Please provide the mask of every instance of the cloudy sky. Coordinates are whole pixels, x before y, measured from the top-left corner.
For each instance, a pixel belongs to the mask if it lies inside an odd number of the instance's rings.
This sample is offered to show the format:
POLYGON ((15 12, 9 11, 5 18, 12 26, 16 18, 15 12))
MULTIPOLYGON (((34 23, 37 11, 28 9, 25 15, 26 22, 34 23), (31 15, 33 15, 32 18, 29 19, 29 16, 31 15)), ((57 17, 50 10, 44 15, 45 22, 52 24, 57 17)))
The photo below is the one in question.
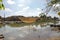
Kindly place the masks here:
MULTIPOLYGON (((5 10, 4 11, 0 11, 0 15, 3 16, 4 16, 4 13, 6 17, 9 16, 16 15, 29 16, 39 16, 40 13, 44 11, 41 10, 44 9, 46 6, 46 0, 3 0, 3 2, 5 6, 5 10)), ((56 16, 58 15, 52 12, 51 12, 47 15, 52 16, 56 16)))

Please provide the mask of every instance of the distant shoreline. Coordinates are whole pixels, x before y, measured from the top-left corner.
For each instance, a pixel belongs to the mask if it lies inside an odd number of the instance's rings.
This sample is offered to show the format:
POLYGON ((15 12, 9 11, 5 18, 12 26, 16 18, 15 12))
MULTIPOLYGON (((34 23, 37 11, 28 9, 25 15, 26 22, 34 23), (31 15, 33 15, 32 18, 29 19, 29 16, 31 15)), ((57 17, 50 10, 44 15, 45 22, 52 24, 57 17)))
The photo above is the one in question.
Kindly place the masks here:
POLYGON ((11 16, 6 18, 2 18, 0 15, 0 23, 5 23, 3 22, 8 23, 28 23, 41 22, 54 22, 59 21, 59 18, 55 17, 53 18, 50 16, 48 17, 44 15, 45 16, 37 17, 30 17, 18 16, 11 16))

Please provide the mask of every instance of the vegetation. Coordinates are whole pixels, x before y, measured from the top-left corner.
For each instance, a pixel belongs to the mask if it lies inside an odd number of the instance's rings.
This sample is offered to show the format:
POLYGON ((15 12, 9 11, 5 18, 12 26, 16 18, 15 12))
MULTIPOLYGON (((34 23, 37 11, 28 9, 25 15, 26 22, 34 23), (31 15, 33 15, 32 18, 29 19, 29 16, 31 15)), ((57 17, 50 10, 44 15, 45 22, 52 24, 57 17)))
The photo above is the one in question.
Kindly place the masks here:
MULTIPOLYGON (((7 21, 8 23, 10 22, 11 23, 11 22, 20 23, 24 22, 24 23, 35 23, 35 22, 38 22, 38 23, 43 23, 43 22, 54 22, 54 19, 56 21, 60 20, 56 17, 53 18, 50 16, 47 17, 46 15, 40 16, 40 17, 19 17, 19 16, 13 16, 14 17, 0 18, 1 20, 4 20, 5 19, 5 21, 7 21), (46 18, 48 18, 46 19, 46 18), (10 22, 10 21, 12 21, 10 22)), ((3 21, 2 21, 3 22, 3 21)))
POLYGON ((3 0, 0 0, 0 10, 4 10, 5 8, 3 2, 3 0))
POLYGON ((60 16, 60 12, 58 12, 59 17, 60 16))
POLYGON ((59 17, 60 16, 60 12, 58 12, 59 17))
POLYGON ((53 11, 57 12, 60 11, 60 8, 55 6, 58 4, 60 4, 60 0, 46 0, 47 4, 46 8, 44 9, 46 9, 44 13, 46 13, 46 15, 49 13, 53 6, 53 11))
POLYGON ((0 23, 0 28, 5 25, 1 24, 0 23))
POLYGON ((50 6, 54 5, 55 4, 60 3, 60 0, 52 0, 47 4, 50 6))

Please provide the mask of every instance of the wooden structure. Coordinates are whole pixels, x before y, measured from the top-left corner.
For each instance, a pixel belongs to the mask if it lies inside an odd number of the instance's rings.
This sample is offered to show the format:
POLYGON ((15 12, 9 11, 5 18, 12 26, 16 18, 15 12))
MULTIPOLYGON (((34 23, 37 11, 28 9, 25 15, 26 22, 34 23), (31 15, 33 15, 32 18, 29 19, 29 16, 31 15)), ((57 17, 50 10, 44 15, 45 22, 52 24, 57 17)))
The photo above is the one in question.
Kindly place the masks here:
POLYGON ((29 17, 22 17, 20 18, 19 18, 22 22, 26 23, 30 23, 37 22, 35 21, 39 18, 29 17))

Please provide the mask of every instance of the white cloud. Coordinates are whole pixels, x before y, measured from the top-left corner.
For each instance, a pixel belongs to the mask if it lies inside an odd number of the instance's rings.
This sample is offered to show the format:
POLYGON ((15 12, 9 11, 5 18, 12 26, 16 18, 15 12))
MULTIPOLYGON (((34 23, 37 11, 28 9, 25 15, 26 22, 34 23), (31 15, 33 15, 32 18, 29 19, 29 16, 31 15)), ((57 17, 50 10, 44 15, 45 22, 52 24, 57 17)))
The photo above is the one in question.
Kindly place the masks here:
POLYGON ((25 6, 31 4, 32 0, 20 0, 16 2, 19 3, 19 7, 20 6, 24 5, 25 6), (22 4, 23 5, 21 5, 21 4, 22 4))
POLYGON ((5 8, 5 11, 7 12, 11 12, 13 11, 9 8, 5 8))
POLYGON ((22 10, 15 12, 16 13, 20 13, 18 14, 23 13, 27 13, 25 12, 30 11, 30 7, 28 5, 27 7, 23 7, 22 10))
POLYGON ((28 6, 26 7, 25 8, 24 6, 23 11, 29 11, 27 10, 31 7, 28 6))
POLYGON ((38 15, 42 12, 40 8, 32 9, 28 6, 26 7, 24 7, 23 10, 15 12, 15 15, 19 15, 26 16, 40 16, 38 15))
POLYGON ((7 3, 10 4, 15 4, 15 1, 9 0, 7 0, 7 3))
POLYGON ((20 7, 24 7, 26 5, 20 4, 17 5, 20 7))
POLYGON ((37 8, 38 11, 42 9, 38 8, 37 8))
POLYGON ((23 3, 27 0, 20 0, 21 2, 22 3, 23 3))
POLYGON ((23 2, 24 4, 27 3, 31 3, 31 0, 20 0, 22 4, 23 2))
POLYGON ((38 14, 39 12, 39 14, 43 12, 40 8, 37 8, 36 10, 38 14))
POLYGON ((29 6, 28 5, 33 1, 31 0, 19 0, 18 3, 20 4, 17 5, 20 9, 21 10, 25 11, 29 9, 29 6))
POLYGON ((41 11, 42 13, 42 9, 38 8, 36 8, 37 11, 41 11))
POLYGON ((16 14, 21 13, 23 13, 23 11, 19 11, 15 12, 16 14))

